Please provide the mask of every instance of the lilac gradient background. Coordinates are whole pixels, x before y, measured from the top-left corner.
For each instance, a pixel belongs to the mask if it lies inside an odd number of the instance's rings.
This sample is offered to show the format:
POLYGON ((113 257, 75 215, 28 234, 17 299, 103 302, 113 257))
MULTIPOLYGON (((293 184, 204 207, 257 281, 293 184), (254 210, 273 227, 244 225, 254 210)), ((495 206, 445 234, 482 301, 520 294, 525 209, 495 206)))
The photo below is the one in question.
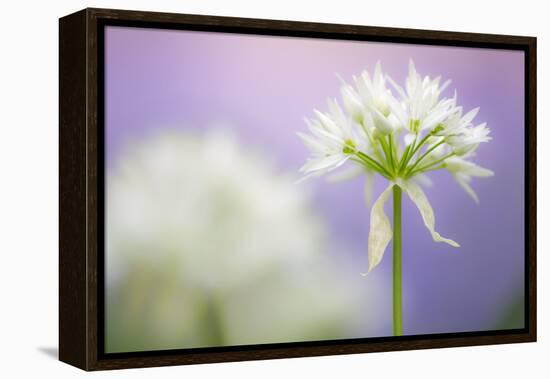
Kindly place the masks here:
MULTIPOLYGON (((524 113, 523 52, 516 51, 361 42, 113 27, 108 27, 105 34, 107 170, 112 165, 126 142, 163 126, 201 129, 216 124, 230 124, 245 143, 261 146, 285 170, 296 172, 309 154, 294 133, 306 129, 302 117, 311 115, 314 108, 325 110, 327 97, 339 97, 337 73, 347 80, 364 69, 372 70, 377 59, 397 82, 404 83, 409 58, 413 58, 420 73, 454 80, 446 94, 457 88, 459 101, 466 110, 481 106, 477 121, 487 121, 494 140, 479 149, 475 162, 496 172, 493 178, 474 180, 473 186, 482 201, 477 206, 445 172, 432 173, 434 186, 426 190, 436 214, 438 232, 461 243, 460 250, 433 242, 413 204, 405 198, 403 211, 404 333, 412 334, 489 330, 499 328, 511 305, 523 305, 524 277, 524 113)), ((363 272, 366 268, 369 210, 363 204, 363 181, 359 178, 345 183, 328 183, 323 179, 315 179, 306 184, 313 188, 316 203, 330 228, 331 236, 351 249, 331 252, 363 272)), ((362 337, 391 334, 391 247, 381 265, 365 279, 357 274, 357 286, 367 286, 375 279, 385 287, 365 312, 373 312, 385 322, 375 330, 365 327, 362 337)), ((375 197, 386 184, 378 179, 375 197)), ((522 322, 507 327, 524 327, 522 322)))

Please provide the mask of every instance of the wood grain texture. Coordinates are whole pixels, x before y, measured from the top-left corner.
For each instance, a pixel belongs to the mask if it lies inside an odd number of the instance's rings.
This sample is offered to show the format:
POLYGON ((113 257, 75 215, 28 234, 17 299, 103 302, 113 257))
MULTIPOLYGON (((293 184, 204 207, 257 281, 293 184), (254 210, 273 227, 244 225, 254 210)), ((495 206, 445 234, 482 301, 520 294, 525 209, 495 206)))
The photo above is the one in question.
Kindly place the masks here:
POLYGON ((87 305, 86 290, 87 283, 86 276, 86 206, 87 202, 86 193, 86 79, 86 11, 81 11, 60 19, 59 28, 59 192, 59 360, 83 368, 87 361, 85 354, 87 345, 86 312, 87 305))
POLYGON ((535 38, 530 38, 527 42, 527 46, 525 58, 526 75, 525 92, 525 125, 526 129, 525 164, 525 169, 526 216, 525 222, 527 226, 526 231, 526 291, 525 298, 528 303, 526 307, 529 333, 530 338, 536 342, 537 328, 537 212, 537 112, 536 108, 537 102, 537 44, 535 38))
POLYGON ((133 22, 137 24, 141 23, 150 27, 156 23, 170 26, 170 28, 191 30, 198 29, 211 30, 222 30, 228 32, 244 32, 257 34, 278 35, 307 35, 311 37, 332 38, 339 39, 374 40, 394 42, 407 42, 420 41, 424 44, 504 48, 508 46, 524 46, 531 37, 504 35, 456 32, 369 26, 290 21, 197 15, 105 9, 89 8, 90 15, 94 18, 124 23, 133 22))
POLYGON ((480 345, 489 345, 528 342, 535 341, 524 334, 508 334, 506 335, 439 338, 414 338, 402 340, 396 340, 381 342, 352 343, 348 342, 337 344, 319 342, 316 346, 298 347, 258 348, 224 352, 186 353, 158 355, 154 354, 141 354, 140 356, 124 358, 112 358, 99 360, 93 370, 105 370, 193 364, 255 360, 276 359, 364 353, 409 350, 457 347, 480 345))
POLYGON ((60 19, 60 161, 60 309, 60 360, 86 370, 96 370, 282 358, 418 349, 525 342, 536 341, 536 38, 528 37, 434 31, 252 19, 101 9, 87 9, 60 19), (105 25, 121 25, 137 27, 155 27, 175 29, 355 40, 395 42, 521 50, 525 52, 525 96, 526 158, 525 162, 526 210, 526 288, 526 328, 522 330, 483 332, 422 336, 391 337, 370 339, 186 350, 136 353, 104 354, 103 349, 103 199, 103 99, 102 30, 105 25))

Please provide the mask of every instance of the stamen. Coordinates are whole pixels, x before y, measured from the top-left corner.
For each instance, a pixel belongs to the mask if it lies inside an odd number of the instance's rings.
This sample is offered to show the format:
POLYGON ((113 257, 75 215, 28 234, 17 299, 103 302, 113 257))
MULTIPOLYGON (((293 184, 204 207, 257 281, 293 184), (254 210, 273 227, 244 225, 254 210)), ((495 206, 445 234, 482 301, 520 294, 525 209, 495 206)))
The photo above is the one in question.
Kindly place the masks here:
POLYGON ((344 146, 342 150, 344 154, 351 154, 355 153, 356 149, 356 145, 355 144, 352 140, 349 139, 344 142, 344 146))

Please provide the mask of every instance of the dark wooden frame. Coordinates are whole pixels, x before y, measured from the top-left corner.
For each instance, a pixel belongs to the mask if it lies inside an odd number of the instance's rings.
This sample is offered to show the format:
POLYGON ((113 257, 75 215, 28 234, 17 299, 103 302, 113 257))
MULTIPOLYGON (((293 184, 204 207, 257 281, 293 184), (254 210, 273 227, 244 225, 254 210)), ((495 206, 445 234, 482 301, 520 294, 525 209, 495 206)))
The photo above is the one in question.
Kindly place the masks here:
POLYGON ((311 356, 523 342, 536 341, 536 38, 511 36, 418 30, 206 16, 100 9, 86 9, 59 19, 59 123, 60 133, 59 166, 60 171, 59 188, 60 223, 59 247, 59 360, 86 370, 94 370, 311 356), (392 42, 521 50, 525 52, 525 183, 526 205, 525 328, 514 330, 360 339, 352 340, 281 344, 137 353, 103 354, 103 311, 102 296, 103 292, 102 253, 103 213, 101 208, 103 192, 103 128, 103 75, 102 61, 103 26, 107 25, 125 25, 256 34, 392 42))

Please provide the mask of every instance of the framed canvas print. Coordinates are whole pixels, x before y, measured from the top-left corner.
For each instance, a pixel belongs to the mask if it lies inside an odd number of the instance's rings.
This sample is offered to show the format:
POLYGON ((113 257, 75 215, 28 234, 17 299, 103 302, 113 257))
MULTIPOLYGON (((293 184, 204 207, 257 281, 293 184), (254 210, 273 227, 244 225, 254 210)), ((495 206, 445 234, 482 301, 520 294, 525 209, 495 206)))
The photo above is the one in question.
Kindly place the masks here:
POLYGON ((88 9, 60 18, 60 360, 84 369, 93 370, 536 341, 536 38, 98 9, 88 9))

